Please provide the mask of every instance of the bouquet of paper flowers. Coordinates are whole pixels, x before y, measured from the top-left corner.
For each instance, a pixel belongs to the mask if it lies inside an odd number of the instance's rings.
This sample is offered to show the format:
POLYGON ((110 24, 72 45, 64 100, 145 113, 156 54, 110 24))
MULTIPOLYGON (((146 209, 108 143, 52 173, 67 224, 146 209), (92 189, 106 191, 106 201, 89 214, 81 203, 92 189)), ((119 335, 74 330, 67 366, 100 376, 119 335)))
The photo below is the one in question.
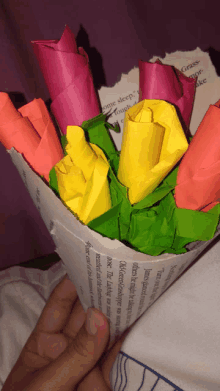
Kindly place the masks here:
POLYGON ((196 79, 189 78, 173 67, 160 63, 139 62, 140 80, 140 101, 125 112, 121 152, 117 150, 109 132, 110 128, 117 131, 107 120, 107 116, 102 114, 94 86, 87 55, 82 48, 77 48, 73 33, 67 26, 60 40, 34 41, 33 46, 52 99, 51 109, 62 132, 60 138, 42 99, 37 99, 16 110, 6 93, 0 93, 0 140, 9 152, 31 196, 55 242, 57 251, 65 265, 67 272, 76 286, 79 297, 85 310, 92 305, 98 308, 109 318, 112 338, 120 334, 140 316, 197 257, 218 234, 220 187, 219 175, 220 171, 220 101, 210 106, 194 137, 188 141, 189 125, 194 102, 196 79))

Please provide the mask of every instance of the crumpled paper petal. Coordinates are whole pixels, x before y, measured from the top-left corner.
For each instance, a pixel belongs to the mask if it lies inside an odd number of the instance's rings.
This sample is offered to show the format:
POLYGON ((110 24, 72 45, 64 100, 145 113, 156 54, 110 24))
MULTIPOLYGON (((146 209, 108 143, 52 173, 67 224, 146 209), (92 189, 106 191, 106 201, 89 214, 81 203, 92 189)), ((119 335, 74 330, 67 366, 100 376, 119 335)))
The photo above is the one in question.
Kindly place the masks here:
POLYGON ((0 140, 7 150, 13 147, 22 154, 34 170, 48 181, 49 181, 49 173, 51 169, 63 156, 63 152, 55 129, 45 104, 42 99, 36 99, 17 110, 16 110, 7 93, 0 92, 0 140))
POLYGON ((179 110, 178 114, 184 122, 187 128, 189 126, 195 95, 196 84, 197 78, 189 78, 173 66, 165 65, 158 60, 154 63, 146 62, 139 60, 140 82, 139 81, 140 96, 140 100, 147 99, 159 99, 164 100, 174 105, 179 110))
POLYGON ((74 210, 76 214, 80 213, 82 202, 82 198, 85 192, 86 186, 86 181, 82 171, 80 168, 74 165, 70 157, 71 156, 66 155, 55 167, 55 171, 57 176, 59 192, 61 198, 71 210, 74 210))
POLYGON ((140 201, 153 191, 171 170, 179 160, 188 148, 188 144, 174 106, 164 101, 156 100, 144 100, 130 108, 125 114, 124 129, 118 174, 118 178, 121 183, 129 189, 128 193, 131 204, 134 204, 140 201))
POLYGON ((189 148, 180 164, 177 179, 177 184, 175 188, 175 198, 177 206, 181 208, 196 210, 201 210, 205 212, 211 209, 220 199, 220 126, 220 99, 215 105, 211 105, 205 115, 200 125, 189 146, 189 148))
POLYGON ((74 35, 67 25, 60 40, 50 40, 32 41, 34 51, 36 55, 52 100, 51 109, 54 114, 63 133, 66 134, 67 125, 80 125, 85 121, 98 115, 100 111, 97 95, 94 87, 93 80, 89 65, 88 57, 83 48, 77 49, 74 35))
POLYGON ((92 220, 104 213, 111 208, 111 200, 107 176, 109 168, 109 164, 105 155, 99 147, 86 141, 83 129, 77 126, 68 126, 67 131, 67 139, 68 143, 66 147, 67 156, 64 157, 60 162, 56 164, 55 169, 59 194, 64 203, 76 214, 83 223, 87 224, 92 220))

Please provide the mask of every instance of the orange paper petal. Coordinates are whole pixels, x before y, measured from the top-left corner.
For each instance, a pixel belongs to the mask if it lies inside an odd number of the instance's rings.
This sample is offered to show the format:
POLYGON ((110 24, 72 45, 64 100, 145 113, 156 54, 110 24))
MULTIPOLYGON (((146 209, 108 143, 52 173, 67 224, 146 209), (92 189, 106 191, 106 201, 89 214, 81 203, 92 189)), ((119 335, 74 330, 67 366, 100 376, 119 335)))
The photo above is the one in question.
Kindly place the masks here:
POLYGON ((13 147, 24 156, 31 166, 39 175, 44 176, 47 181, 49 181, 49 173, 53 166, 63 157, 63 153, 56 131, 44 102, 40 99, 36 99, 21 108, 17 112, 7 93, 0 93, 0 140, 7 150, 13 147))
POLYGON ((53 166, 60 161, 63 157, 63 152, 56 131, 49 114, 45 104, 42 99, 36 99, 19 109, 22 115, 27 117, 34 126, 39 135, 40 135, 41 139, 33 157, 31 162, 30 162, 37 172, 45 177, 48 182, 49 180, 49 173, 53 166))
POLYGON ((220 198, 220 107, 220 100, 215 105, 211 105, 205 115, 195 135, 192 140, 186 153, 180 165, 177 178, 177 185, 175 189, 175 195, 176 203, 179 208, 207 211, 213 207, 217 203, 220 198))
POLYGON ((11 149, 13 146, 18 152, 23 154, 25 158, 29 161, 32 157, 39 144, 40 140, 39 136, 27 118, 23 118, 21 114, 16 110, 7 93, 0 92, 0 140, 6 149, 11 149))

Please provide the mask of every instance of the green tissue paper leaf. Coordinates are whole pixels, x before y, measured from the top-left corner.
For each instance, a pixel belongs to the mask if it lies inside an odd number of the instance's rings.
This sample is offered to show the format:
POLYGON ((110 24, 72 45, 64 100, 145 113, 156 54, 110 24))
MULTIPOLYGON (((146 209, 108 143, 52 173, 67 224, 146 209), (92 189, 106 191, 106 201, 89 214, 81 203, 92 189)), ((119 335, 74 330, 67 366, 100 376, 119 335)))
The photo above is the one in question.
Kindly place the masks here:
POLYGON ((132 214, 130 228, 128 238, 128 242, 138 251, 146 253, 155 256, 160 254, 164 252, 167 248, 172 246, 174 239, 175 229, 175 225, 173 220, 174 206, 175 203, 170 193, 165 196, 158 205, 150 208, 145 209, 135 210, 132 214))
POLYGON ((148 195, 142 200, 138 203, 133 206, 134 209, 141 209, 145 208, 150 207, 159 201, 163 198, 175 188, 177 175, 178 170, 177 166, 163 181, 152 193, 148 195))
POLYGON ((118 170, 119 166, 120 152, 117 151, 116 153, 112 154, 109 162, 112 169, 116 177, 117 177, 118 170))
POLYGON ((67 155, 66 148, 66 147, 68 143, 66 135, 61 135, 61 144, 63 149, 64 155, 65 157, 67 155))
POLYGON ((182 247, 191 242, 198 241, 208 241, 214 236, 219 220, 220 208, 219 204, 207 212, 203 212, 185 209, 182 209, 175 207, 175 212, 174 217, 176 224, 176 234, 174 243, 173 248, 178 251, 182 247))
POLYGON ((107 115, 101 114, 99 114, 99 115, 87 121, 84 121, 81 126, 84 131, 86 132, 88 136, 89 142, 95 144, 102 149, 105 153, 108 160, 111 156, 111 155, 116 153, 117 151, 115 146, 108 129, 110 128, 115 129, 111 125, 106 122, 107 115))
POLYGON ((120 133, 120 128, 118 123, 114 126, 111 124, 107 122, 106 121, 106 125, 108 129, 112 129, 113 130, 117 133, 120 133))
POLYGON ((121 206, 120 203, 113 207, 108 211, 104 214, 95 219, 88 224, 88 227, 101 234, 101 235, 109 237, 111 239, 116 239, 120 240, 119 223, 119 215, 121 206))
POLYGON ((105 237, 111 235, 111 239, 125 240, 127 237, 127 233, 129 229, 130 223, 130 218, 132 207, 128 199, 127 194, 127 188, 120 184, 115 175, 112 169, 110 167, 108 176, 109 178, 109 185, 111 197, 112 204, 112 208, 101 216, 95 219, 89 223, 89 227, 93 229, 97 232, 102 233, 105 237), (111 222, 109 224, 105 221, 111 216, 111 222), (113 238, 112 233, 115 232, 115 236, 113 238), (112 228, 108 226, 112 223, 112 228))
POLYGON ((49 187, 54 191, 56 195, 60 198, 59 192, 57 179, 56 174, 55 168, 53 167, 50 172, 49 175, 49 187))

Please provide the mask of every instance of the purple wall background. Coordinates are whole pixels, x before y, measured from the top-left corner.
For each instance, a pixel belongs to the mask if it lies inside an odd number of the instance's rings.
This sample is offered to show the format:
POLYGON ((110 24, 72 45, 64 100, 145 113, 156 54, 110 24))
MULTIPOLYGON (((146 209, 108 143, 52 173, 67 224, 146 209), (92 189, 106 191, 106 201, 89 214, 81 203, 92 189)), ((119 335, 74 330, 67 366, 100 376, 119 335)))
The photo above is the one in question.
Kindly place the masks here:
MULTIPOLYGON (((0 90, 10 93, 15 103, 19 106, 35 98, 49 99, 49 95, 39 68, 31 47, 30 41, 38 39, 59 39, 64 29, 65 23, 69 25, 77 37, 79 45, 84 47, 89 56, 97 88, 103 85, 112 86, 119 80, 122 72, 127 72, 133 67, 138 65, 138 59, 149 60, 153 55, 164 56, 165 52, 173 52, 177 50, 193 50, 198 46, 203 50, 213 47, 212 54, 218 61, 220 48, 219 29, 219 14, 216 8, 218 2, 204 0, 196 1, 188 0, 183 2, 156 0, 140 1, 134 0, 112 0, 108 2, 104 0, 82 0, 78 1, 60 0, 2 0, 0 7, 0 41, 1 45, 0 56, 0 90)), ((0 268, 20 263, 54 251, 54 245, 18 174, 4 148, 0 145, 0 264, 0 268)))

